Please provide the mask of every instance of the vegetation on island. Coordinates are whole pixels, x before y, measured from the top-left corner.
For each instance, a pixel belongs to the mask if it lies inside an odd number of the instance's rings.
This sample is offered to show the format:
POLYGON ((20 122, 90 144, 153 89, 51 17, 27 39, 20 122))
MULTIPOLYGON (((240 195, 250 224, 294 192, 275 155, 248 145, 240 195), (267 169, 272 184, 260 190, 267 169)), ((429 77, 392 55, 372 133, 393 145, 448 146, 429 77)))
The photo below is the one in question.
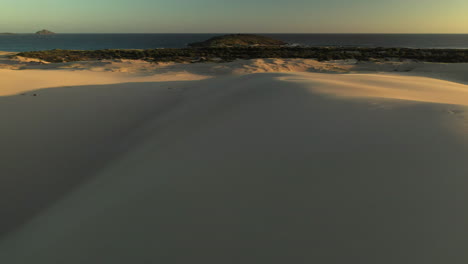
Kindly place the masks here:
POLYGON ((323 47, 221 47, 211 48, 206 48, 153 49, 141 50, 92 50, 88 51, 82 50, 57 50, 23 52, 16 55, 19 56, 39 59, 50 62, 63 62, 97 60, 112 59, 122 59, 143 60, 157 62, 166 62, 170 61, 175 62, 231 61, 237 59, 278 58, 293 58, 316 59, 321 61, 355 59, 361 61, 366 61, 374 59, 382 60, 397 59, 403 60, 406 59, 428 62, 457 63, 468 62, 468 49, 420 49, 398 48, 355 48, 323 47))
POLYGON ((282 46, 288 44, 285 42, 268 37, 259 35, 247 34, 233 34, 227 35, 214 37, 202 42, 193 43, 189 44, 189 47, 229 47, 250 46, 282 46))
POLYGON ((52 35, 57 34, 53 32, 45 29, 42 30, 38 31, 34 34, 41 35, 52 35))

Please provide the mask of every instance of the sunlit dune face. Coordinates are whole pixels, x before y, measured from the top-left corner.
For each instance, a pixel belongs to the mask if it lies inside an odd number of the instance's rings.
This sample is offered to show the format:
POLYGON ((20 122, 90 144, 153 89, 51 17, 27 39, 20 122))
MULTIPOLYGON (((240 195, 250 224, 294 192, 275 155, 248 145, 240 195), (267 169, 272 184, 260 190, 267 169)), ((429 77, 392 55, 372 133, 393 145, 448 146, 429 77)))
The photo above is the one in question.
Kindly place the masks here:
POLYGON ((369 97, 405 100, 446 104, 463 105, 468 106, 468 89, 467 85, 424 77, 389 75, 360 74, 336 75, 331 78, 320 75, 312 74, 302 74, 298 76, 296 74, 291 77, 282 77, 281 80, 299 82, 312 91, 335 95, 345 97, 369 97))

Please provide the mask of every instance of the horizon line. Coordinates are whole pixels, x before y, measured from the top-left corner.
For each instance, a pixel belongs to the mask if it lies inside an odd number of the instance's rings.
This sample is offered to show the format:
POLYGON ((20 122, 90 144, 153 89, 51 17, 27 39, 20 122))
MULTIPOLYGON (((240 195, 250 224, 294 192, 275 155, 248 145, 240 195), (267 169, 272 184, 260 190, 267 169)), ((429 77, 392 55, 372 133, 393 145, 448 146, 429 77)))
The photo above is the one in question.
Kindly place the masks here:
MULTIPOLYGON (((437 32, 433 33, 405 33, 395 32, 391 33, 385 32, 311 32, 307 33, 303 32, 294 32, 290 33, 282 32, 257 32, 253 33, 237 32, 207 32, 203 33, 197 32, 192 33, 182 32, 163 32, 165 33, 159 32, 53 32, 56 34, 390 34, 400 34, 402 35, 407 34, 411 34, 430 35, 434 34, 441 35, 468 35, 468 33, 441 33, 437 32)), ((10 32, 6 31, 4 32, 0 32, 0 34, 37 34, 34 32, 10 32)))

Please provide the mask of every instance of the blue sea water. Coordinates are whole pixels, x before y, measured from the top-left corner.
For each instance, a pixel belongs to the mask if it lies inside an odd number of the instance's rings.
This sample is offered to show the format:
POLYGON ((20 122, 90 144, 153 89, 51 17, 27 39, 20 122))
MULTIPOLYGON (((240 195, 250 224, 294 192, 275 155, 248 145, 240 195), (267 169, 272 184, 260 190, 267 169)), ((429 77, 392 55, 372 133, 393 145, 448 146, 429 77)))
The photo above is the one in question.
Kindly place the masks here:
MULTIPOLYGON (((202 41, 214 36, 222 35, 224 34, 65 34, 49 35, 20 34, 16 35, 0 35, 0 51, 28 51, 58 49, 93 50, 98 49, 139 49, 162 48, 179 48, 186 47, 188 43, 202 41)), ((468 49, 468 34, 262 34, 291 43, 309 46, 374 47, 397 47, 420 48, 443 48, 468 49)))

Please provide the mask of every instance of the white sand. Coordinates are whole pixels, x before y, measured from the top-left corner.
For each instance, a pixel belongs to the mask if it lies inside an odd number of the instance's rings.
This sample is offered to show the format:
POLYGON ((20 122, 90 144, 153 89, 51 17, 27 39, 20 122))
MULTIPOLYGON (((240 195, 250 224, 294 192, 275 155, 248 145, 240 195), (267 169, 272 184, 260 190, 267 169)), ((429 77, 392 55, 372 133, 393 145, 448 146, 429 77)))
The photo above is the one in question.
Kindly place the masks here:
POLYGON ((415 264, 466 263, 468 228, 468 107, 467 64, 388 63, 358 64, 351 62, 320 63, 312 60, 272 60, 235 61, 227 64, 153 65, 142 62, 97 62, 45 65, 17 62, 24 70, 0 69, 0 147, 0 193, 1 211, 0 263, 68 263, 354 263, 415 264), (400 74, 394 70, 411 64, 413 68, 400 74))

